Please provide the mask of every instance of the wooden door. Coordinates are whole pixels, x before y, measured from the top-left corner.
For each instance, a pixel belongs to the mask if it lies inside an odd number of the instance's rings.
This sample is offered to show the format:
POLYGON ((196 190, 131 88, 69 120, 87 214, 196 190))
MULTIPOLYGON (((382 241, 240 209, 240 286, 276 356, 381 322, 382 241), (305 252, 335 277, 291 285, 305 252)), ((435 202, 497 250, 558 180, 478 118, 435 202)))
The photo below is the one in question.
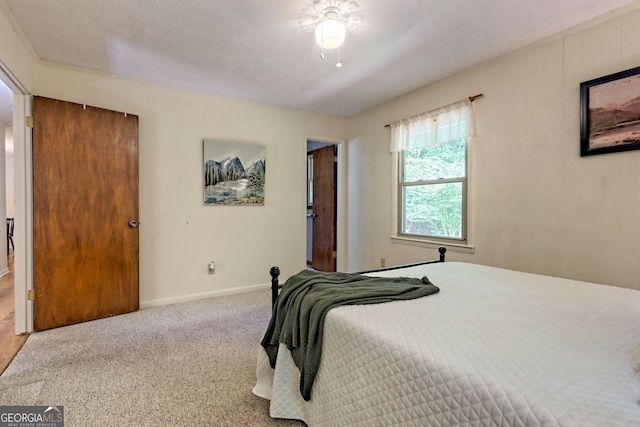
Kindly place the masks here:
POLYGON ((42 330, 134 311, 139 308, 138 219, 138 116, 41 97, 34 97, 33 158, 34 310, 34 330, 42 330))
POLYGON ((335 147, 332 145, 313 151, 313 212, 314 216, 312 235, 312 267, 319 270, 331 272, 336 271, 336 183, 337 167, 335 147))

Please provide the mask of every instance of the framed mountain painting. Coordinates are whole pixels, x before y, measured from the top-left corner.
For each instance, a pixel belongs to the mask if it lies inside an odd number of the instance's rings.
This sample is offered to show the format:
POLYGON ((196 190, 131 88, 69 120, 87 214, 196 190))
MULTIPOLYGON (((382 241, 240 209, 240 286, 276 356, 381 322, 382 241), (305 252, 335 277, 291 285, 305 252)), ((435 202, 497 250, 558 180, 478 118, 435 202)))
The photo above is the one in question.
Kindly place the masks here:
POLYGON ((264 205, 266 164, 266 147, 260 144, 231 142, 206 139, 203 142, 204 176, 204 205, 264 205))
POLYGON ((580 108, 581 156, 593 155, 640 149, 640 67, 638 67, 580 83, 580 108))

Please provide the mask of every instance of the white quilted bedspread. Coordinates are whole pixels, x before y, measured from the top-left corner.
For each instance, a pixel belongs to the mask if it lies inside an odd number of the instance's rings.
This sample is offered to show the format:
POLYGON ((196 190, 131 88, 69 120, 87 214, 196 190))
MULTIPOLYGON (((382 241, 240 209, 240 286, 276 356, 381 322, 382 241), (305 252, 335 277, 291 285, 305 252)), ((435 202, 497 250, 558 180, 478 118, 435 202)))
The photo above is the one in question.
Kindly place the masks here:
POLYGON ((281 345, 275 370, 270 368, 265 351, 259 346, 256 395, 270 400, 270 416, 277 418, 299 419, 314 426, 640 426, 640 292, 631 290, 530 274, 464 263, 440 263, 387 272, 383 275, 426 276, 441 289, 440 293, 415 300, 372 305, 342 307, 331 310, 326 318, 322 359, 310 402, 305 402, 299 394, 299 373, 285 347, 281 345))

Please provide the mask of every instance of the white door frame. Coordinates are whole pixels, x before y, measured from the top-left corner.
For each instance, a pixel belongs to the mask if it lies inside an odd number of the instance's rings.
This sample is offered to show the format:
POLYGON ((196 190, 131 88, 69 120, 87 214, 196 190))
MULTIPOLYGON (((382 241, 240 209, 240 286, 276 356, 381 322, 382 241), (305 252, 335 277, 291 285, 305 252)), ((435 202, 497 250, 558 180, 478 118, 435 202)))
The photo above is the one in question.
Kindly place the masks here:
POLYGON ((32 239, 33 233, 32 214, 32 194, 31 131, 26 125, 26 117, 31 115, 32 109, 32 99, 27 89, 0 60, 0 78, 13 92, 13 128, 14 150, 14 193, 15 197, 14 218, 16 218, 13 237, 15 242, 14 257, 15 322, 15 334, 18 335, 33 332, 33 303, 27 300, 27 290, 33 288, 32 266, 33 262, 32 239))
POLYGON ((21 225, 14 228, 14 239, 17 243, 18 250, 14 250, 15 310, 15 328, 16 334, 33 333, 33 301, 27 300, 27 291, 33 288, 33 224, 32 209, 33 205, 32 190, 32 134, 31 129, 26 126, 26 118, 32 114, 32 96, 25 94, 14 94, 14 178, 16 204, 15 205, 15 217, 20 219, 21 225))

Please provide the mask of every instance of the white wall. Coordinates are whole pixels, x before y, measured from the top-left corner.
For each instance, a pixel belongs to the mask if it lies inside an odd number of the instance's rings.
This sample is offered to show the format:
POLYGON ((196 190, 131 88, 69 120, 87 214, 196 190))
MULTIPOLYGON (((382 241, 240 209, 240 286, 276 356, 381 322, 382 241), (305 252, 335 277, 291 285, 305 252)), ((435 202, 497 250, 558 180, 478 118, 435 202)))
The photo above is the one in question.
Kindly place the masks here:
POLYGON ((640 229, 637 218, 640 207, 640 151, 584 157, 579 157, 579 83, 640 65, 640 6, 636 3, 623 13, 598 19, 567 33, 481 65, 351 118, 348 125, 349 191, 348 254, 349 270, 376 268, 383 256, 389 265, 437 257, 436 250, 392 243, 392 161, 388 149, 389 133, 384 124, 481 93, 485 96, 474 102, 477 120, 477 137, 471 147, 471 199, 472 207, 471 238, 476 254, 448 253, 449 259, 466 261, 640 289, 640 229))
POLYGON ((38 67, 36 94, 139 115, 140 138, 140 278, 141 306, 147 306, 236 291, 248 286, 267 284, 270 266, 279 265, 284 278, 306 267, 306 135, 322 136, 331 139, 345 139, 346 119, 253 103, 225 97, 185 92, 78 69, 42 64, 38 67), (203 151, 202 140, 206 138, 228 141, 261 143, 267 146, 266 200, 264 206, 204 206, 202 183, 203 151), (216 275, 207 275, 207 264, 216 261, 216 275))
MULTIPOLYGON (((31 46, 25 43, 25 38, 14 20, 9 8, 4 0, 0 0, 0 62, 15 76, 19 79, 20 83, 28 89, 32 89, 34 68, 33 70, 35 55, 31 46)), ((10 87, 9 82, 5 82, 10 87)))

